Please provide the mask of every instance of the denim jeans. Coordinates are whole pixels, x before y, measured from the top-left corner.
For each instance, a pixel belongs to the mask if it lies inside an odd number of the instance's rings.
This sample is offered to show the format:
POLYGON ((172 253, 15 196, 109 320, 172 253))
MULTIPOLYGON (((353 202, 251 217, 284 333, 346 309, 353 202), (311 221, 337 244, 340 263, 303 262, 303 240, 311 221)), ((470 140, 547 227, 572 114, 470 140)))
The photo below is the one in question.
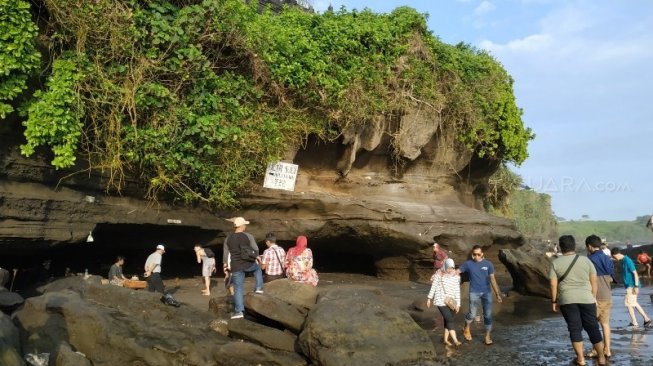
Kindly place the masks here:
POLYGON ((232 279, 234 287, 234 311, 237 313, 244 311, 244 288, 245 272, 254 272, 255 279, 256 285, 256 290, 263 290, 263 279, 262 272, 260 267, 257 263, 253 263, 251 266, 243 271, 233 272, 232 275, 232 279))
POLYGON ((479 301, 482 305, 483 311, 484 323, 486 331, 491 331, 492 327, 492 305, 493 301, 492 292, 486 292, 482 293, 470 292, 469 297, 469 312, 466 314, 465 319, 466 323, 468 324, 472 322, 476 316, 477 308, 479 305, 479 301))

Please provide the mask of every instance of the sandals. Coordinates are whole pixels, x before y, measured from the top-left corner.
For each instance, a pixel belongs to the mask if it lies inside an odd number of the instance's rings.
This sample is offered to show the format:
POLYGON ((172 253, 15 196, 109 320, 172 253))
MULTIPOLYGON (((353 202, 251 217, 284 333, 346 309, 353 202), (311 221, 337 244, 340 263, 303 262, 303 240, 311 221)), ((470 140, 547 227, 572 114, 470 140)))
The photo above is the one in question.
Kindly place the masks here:
POLYGON ((648 327, 651 326, 652 322, 652 320, 650 319, 647 321, 646 321, 643 323, 644 327, 648 327))
POLYGON ((586 366, 586 363, 585 362, 581 363, 576 357, 573 362, 574 365, 582 366, 586 366))

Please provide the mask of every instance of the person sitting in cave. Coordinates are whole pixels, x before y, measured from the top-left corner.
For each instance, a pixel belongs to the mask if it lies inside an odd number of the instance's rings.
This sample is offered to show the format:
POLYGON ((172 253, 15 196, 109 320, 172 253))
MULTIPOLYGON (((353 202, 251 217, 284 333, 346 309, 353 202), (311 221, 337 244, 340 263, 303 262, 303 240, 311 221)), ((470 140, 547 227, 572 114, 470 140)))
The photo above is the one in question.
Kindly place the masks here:
POLYGON ((276 236, 272 233, 266 234, 265 243, 267 248, 263 253, 261 260, 261 267, 264 271, 264 282, 270 282, 284 277, 286 253, 283 248, 282 248, 276 244, 276 236))
POLYGON ((210 296, 210 278, 212 274, 216 272, 215 256, 212 250, 208 248, 202 248, 198 243, 194 247, 197 263, 202 263, 202 275, 204 280, 205 288, 201 291, 204 296, 210 296))
POLYGON ((110 282, 110 284, 118 286, 123 286, 127 278, 123 274, 123 268, 125 258, 121 256, 118 256, 115 261, 113 265, 111 266, 108 274, 108 278, 110 282))
POLYGON ((296 245, 288 250, 286 258, 286 274, 288 278, 296 282, 306 283, 316 287, 319 279, 317 273, 313 268, 313 257, 311 249, 307 248, 307 238, 304 236, 297 236, 296 245))

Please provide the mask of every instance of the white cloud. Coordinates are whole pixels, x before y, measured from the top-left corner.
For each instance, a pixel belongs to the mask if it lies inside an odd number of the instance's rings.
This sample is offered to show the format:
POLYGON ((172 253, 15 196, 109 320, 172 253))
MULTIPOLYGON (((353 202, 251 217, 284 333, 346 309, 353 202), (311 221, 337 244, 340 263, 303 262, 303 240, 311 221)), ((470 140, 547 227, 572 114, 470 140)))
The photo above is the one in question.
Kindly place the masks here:
POLYGON ((480 41, 480 47, 493 53, 499 53, 507 51, 513 52, 526 53, 538 52, 549 48, 554 43, 550 34, 535 34, 520 39, 516 39, 504 44, 500 44, 487 40, 480 41))
POLYGON ((489 1, 482 1, 474 10, 474 14, 477 16, 481 16, 490 12, 496 8, 494 4, 493 4, 489 1))

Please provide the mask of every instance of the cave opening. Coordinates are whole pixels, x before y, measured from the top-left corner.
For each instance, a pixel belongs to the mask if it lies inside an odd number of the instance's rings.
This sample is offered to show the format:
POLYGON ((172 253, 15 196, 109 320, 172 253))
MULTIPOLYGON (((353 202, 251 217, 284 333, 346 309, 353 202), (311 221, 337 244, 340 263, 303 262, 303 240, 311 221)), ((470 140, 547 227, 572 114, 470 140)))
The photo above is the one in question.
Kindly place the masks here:
MULTIPOLYGON (((110 266, 114 263, 117 256, 122 256, 126 258, 123 270, 124 274, 129 277, 136 275, 142 278, 143 266, 148 255, 154 252, 157 243, 164 243, 166 247, 162 265, 164 279, 196 277, 201 275, 201 265, 197 263, 193 248, 196 243, 209 247, 215 252, 218 263, 222 260, 222 244, 226 233, 218 230, 207 230, 191 227, 176 225, 122 224, 98 224, 92 232, 93 242, 59 244, 28 242, 15 242, 3 248, 0 260, 0 267, 11 270, 16 267, 18 271, 14 286, 18 290, 32 287, 52 277, 63 277, 67 272, 81 274, 87 270, 91 274, 107 277, 110 266), (50 261, 49 268, 44 268, 44 261, 50 261)), ((320 273, 348 273, 376 276, 374 263, 377 258, 369 248, 369 244, 358 242, 354 239, 313 240, 309 239, 309 247, 313 252, 315 269, 320 273)), ((277 242, 286 251, 295 244, 294 240, 277 242)), ((260 253, 267 248, 262 240, 258 237, 260 253)), ((221 277, 223 273, 218 269, 216 277, 221 277)))

